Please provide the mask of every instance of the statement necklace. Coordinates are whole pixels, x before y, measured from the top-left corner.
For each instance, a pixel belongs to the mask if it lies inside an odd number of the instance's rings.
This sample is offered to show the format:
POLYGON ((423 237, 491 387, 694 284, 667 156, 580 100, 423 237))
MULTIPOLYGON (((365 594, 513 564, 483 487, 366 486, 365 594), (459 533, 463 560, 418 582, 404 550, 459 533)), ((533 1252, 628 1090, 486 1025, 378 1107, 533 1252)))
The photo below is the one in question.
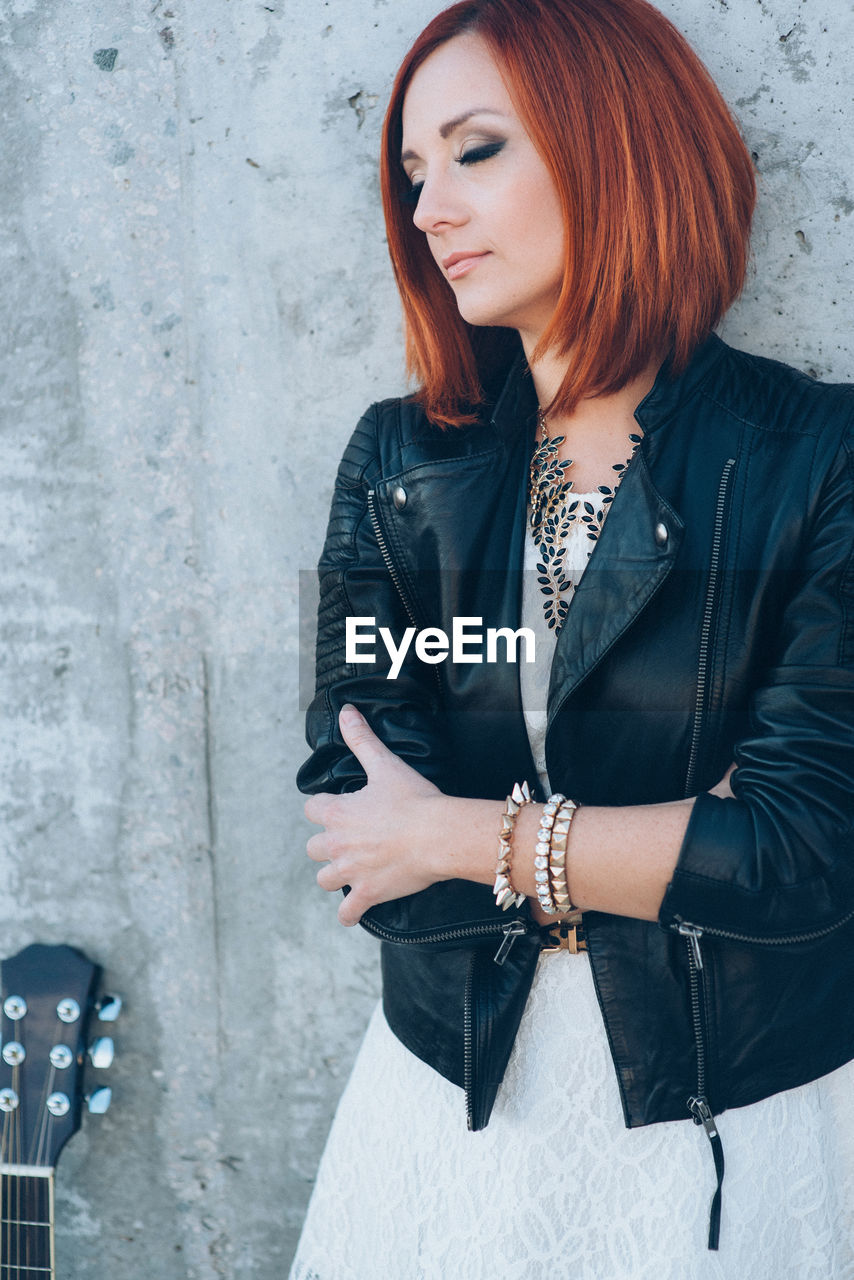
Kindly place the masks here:
POLYGON ((628 434, 633 448, 626 460, 611 467, 616 474, 614 486, 597 486, 598 499, 596 503, 571 496, 574 481, 566 475, 573 463, 573 459, 559 460, 558 449, 566 437, 548 435, 546 416, 541 408, 538 415, 538 426, 541 438, 531 457, 529 480, 530 529, 540 554, 537 565, 539 585, 544 596, 543 606, 548 627, 559 631, 567 615, 573 584, 565 565, 566 540, 573 523, 578 521, 586 527, 586 534, 592 545, 597 540, 621 479, 643 437, 635 433, 628 434))

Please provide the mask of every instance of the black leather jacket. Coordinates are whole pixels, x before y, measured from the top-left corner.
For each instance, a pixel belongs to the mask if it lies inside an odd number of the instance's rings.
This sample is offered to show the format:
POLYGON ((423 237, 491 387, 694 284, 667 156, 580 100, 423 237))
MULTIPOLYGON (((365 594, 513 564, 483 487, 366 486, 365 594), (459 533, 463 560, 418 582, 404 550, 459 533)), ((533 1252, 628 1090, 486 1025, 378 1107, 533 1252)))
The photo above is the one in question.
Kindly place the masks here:
MULTIPOLYGON (((737 352, 712 336, 678 379, 663 371, 635 414, 645 436, 622 481, 557 643, 549 685, 547 767, 553 786, 585 804, 619 806, 698 796, 658 923, 585 912, 589 957, 629 1127, 744 1105, 818 1077, 854 1056, 854 388, 822 385, 776 362, 737 352), (707 794, 735 759, 731 800, 707 794)), ((365 778, 337 732, 337 711, 352 700, 391 749, 449 793, 503 799, 514 781, 536 777, 521 710, 517 666, 408 662, 394 681, 381 645, 372 666, 344 662, 345 616, 375 616, 378 627, 439 626, 450 634, 454 615, 481 617, 484 627, 518 627, 527 476, 537 408, 529 377, 517 360, 502 393, 472 428, 442 433, 407 399, 375 404, 360 422, 341 462, 322 560, 316 695, 307 715, 311 756, 297 779, 303 792, 351 790, 365 778)), ((508 1059, 543 940, 526 907, 509 917, 495 910, 490 888, 454 880, 371 910, 361 923, 382 940, 384 1006, 391 1028, 413 1052, 465 1089, 470 1127, 485 1127, 508 1059)))

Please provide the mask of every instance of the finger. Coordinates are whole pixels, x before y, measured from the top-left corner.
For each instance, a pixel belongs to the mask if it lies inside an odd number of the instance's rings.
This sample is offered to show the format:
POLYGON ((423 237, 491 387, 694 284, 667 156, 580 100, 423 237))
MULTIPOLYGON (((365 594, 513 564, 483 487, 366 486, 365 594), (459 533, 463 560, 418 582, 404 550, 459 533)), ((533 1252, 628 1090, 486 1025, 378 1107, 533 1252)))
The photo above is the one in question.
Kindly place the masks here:
POLYGON ((362 916, 371 904, 367 902, 362 902, 352 890, 344 899, 339 907, 337 915, 339 922, 346 927, 351 927, 358 924, 362 916))
POLYGON ((317 825, 326 825, 324 815, 330 801, 337 798, 334 793, 320 792, 308 798, 304 806, 304 813, 307 819, 317 825))
POLYGON ((328 892, 342 889, 347 882, 347 877, 342 875, 333 864, 327 864, 317 872, 316 880, 319 887, 328 892))
POLYGON ((399 760, 373 732, 361 713, 351 704, 344 704, 339 714, 339 727, 344 741, 359 761, 368 775, 399 760))
POLYGON ((306 844, 306 850, 308 857, 315 861, 326 862, 330 860, 330 851, 328 838, 325 833, 317 833, 309 838, 306 844))

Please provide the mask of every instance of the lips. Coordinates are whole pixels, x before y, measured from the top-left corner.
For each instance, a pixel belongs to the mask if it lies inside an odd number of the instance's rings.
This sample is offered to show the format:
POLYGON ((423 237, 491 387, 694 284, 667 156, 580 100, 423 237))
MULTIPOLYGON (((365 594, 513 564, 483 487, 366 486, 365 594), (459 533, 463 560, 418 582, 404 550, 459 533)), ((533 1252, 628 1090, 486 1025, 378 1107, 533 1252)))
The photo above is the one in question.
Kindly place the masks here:
POLYGON ((442 260, 442 266, 446 273, 449 280, 453 281, 467 274, 487 255, 487 251, 481 252, 464 251, 451 254, 442 260))

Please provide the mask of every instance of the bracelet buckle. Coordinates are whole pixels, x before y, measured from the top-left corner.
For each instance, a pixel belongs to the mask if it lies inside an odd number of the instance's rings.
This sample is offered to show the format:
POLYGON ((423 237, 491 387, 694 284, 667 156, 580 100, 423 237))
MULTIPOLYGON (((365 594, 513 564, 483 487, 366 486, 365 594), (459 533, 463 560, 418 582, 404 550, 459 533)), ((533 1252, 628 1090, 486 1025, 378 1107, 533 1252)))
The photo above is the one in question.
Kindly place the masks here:
POLYGON ((573 916, 565 918, 545 927, 545 938, 549 939, 544 944, 542 948, 543 953, 549 954, 564 950, 574 954, 588 950, 580 911, 573 916))

